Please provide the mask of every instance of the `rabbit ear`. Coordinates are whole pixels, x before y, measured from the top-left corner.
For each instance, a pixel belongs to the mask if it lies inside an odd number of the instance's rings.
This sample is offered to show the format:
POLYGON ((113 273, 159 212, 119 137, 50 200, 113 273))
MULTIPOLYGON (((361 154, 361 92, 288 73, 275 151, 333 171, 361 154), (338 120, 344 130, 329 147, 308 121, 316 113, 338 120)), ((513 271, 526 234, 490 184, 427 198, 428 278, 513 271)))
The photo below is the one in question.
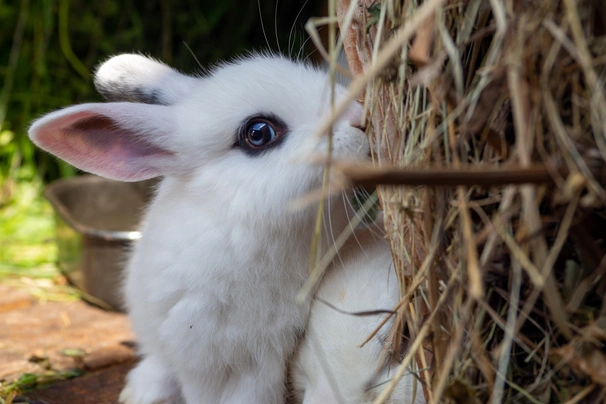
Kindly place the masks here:
POLYGON ((132 54, 123 54, 111 58, 100 66, 95 74, 94 83, 98 91, 106 100, 114 102, 123 101, 162 105, 172 105, 181 100, 189 93, 197 82, 196 78, 184 75, 157 61, 140 55, 132 54))
POLYGON ((51 113, 35 121, 29 130, 29 136, 35 144, 82 170, 113 179, 125 181, 136 181, 152 178, 180 170, 175 152, 169 149, 170 136, 176 126, 174 118, 170 107, 131 103, 107 103, 105 104, 84 104, 71 107, 51 113))

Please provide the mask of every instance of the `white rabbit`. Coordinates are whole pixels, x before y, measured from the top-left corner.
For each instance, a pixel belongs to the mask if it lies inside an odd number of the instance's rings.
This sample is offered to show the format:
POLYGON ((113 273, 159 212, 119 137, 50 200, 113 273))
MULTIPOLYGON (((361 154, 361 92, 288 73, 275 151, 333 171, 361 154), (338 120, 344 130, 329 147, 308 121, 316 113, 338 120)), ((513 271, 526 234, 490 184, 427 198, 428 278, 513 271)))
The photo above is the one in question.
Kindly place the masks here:
MULTIPOLYGON (((356 229, 354 235, 340 251, 340 260, 336 260, 324 278, 316 295, 319 299, 313 302, 305 336, 290 366, 289 372, 296 402, 306 404, 357 404, 372 403, 398 369, 379 362, 392 321, 388 322, 373 338, 362 347, 358 347, 381 322, 385 315, 357 316, 345 313, 368 312, 393 309, 399 300, 399 286, 393 267, 389 243, 370 229, 356 229)), ((414 375, 408 373, 399 381, 387 402, 401 404, 425 404, 422 387, 414 375)))
MULTIPOLYGON (((297 305, 294 298, 306 279, 316 207, 312 206, 293 212, 290 202, 321 186, 323 168, 300 157, 301 151, 328 110, 329 87, 326 74, 314 68, 276 56, 253 56, 220 66, 205 77, 188 77, 140 55, 118 55, 102 65, 95 76, 96 87, 111 103, 77 105, 45 115, 30 127, 30 137, 36 144, 81 169, 113 179, 132 181, 164 176, 155 196, 144 217, 141 239, 134 248, 127 267, 125 294, 127 307, 144 359, 130 373, 120 399, 122 403, 146 404, 179 402, 181 396, 187 403, 282 403, 288 357, 292 355, 309 313, 309 304, 297 305)), ((359 125, 363 108, 355 102, 334 125, 333 155, 338 158, 359 159, 368 155, 368 145, 359 125)), ((331 231, 337 234, 347 225, 350 212, 341 196, 328 199, 323 249, 327 249, 331 231)), ((321 140, 314 150, 326 154, 326 140, 321 140)), ((337 97, 342 97, 345 89, 337 87, 337 97)))

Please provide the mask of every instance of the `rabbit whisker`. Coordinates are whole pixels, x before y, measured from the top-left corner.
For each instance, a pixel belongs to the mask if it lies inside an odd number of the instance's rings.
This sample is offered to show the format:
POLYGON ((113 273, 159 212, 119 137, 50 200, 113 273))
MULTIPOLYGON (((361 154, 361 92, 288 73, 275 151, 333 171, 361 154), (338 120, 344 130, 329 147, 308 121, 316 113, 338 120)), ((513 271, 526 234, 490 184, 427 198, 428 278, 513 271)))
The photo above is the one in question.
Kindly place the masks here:
POLYGON ((280 41, 279 40, 277 25, 278 21, 277 17, 278 15, 278 10, 279 0, 276 0, 276 2, 274 12, 274 30, 276 42, 278 49, 279 52, 281 53, 280 41))
POLYGON ((186 41, 183 41, 183 43, 186 48, 194 59, 199 68, 203 70, 205 69, 204 67, 198 59, 195 54, 186 41))
POLYGON ((263 19, 262 13, 261 2, 260 0, 257 0, 259 14, 260 22, 264 38, 268 49, 271 49, 265 29, 263 19))
MULTIPOLYGON (((300 47, 299 51, 297 55, 297 60, 302 60, 303 62, 307 62, 310 57, 318 50, 314 48, 305 58, 301 59, 301 55, 303 54, 305 47, 306 43, 312 38, 308 37, 303 41, 303 42, 300 47)), ((304 34, 302 31, 301 36, 303 39, 304 34)))
POLYGON ((291 57, 295 56, 293 54, 294 48, 296 41, 296 24, 303 10, 306 6, 309 0, 305 0, 304 4, 301 7, 298 12, 292 25, 289 33, 288 42, 288 53, 290 57, 291 57), (293 39, 293 33, 295 34, 293 39))

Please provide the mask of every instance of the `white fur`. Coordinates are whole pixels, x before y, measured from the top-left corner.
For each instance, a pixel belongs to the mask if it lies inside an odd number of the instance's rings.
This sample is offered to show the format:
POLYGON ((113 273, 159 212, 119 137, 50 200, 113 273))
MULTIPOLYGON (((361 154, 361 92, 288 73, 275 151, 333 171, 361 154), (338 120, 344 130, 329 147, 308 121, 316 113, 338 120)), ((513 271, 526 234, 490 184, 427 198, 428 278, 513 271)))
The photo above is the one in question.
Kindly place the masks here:
MULTIPOLYGON (((99 92, 109 98, 116 98, 121 96, 123 101, 143 102, 138 97, 147 97, 149 102, 154 97, 166 105, 177 103, 182 99, 183 95, 188 93, 197 86, 197 79, 193 77, 188 77, 179 73, 158 61, 137 54, 124 54, 111 58, 99 67, 95 75, 95 85, 99 92)), ((112 102, 117 99, 108 99, 112 102)))
MULTIPOLYGON (((187 403, 282 403, 287 359, 294 351, 297 336, 304 328, 310 304, 296 305, 294 300, 307 275, 309 250, 316 207, 312 206, 292 213, 289 203, 321 185, 322 168, 301 159, 300 149, 328 109, 329 87, 324 73, 280 57, 258 56, 221 66, 208 77, 192 79, 142 57, 121 55, 98 69, 109 100, 142 102, 120 102, 74 106, 45 116, 32 125, 29 135, 35 143, 80 168, 108 177, 125 180, 139 180, 159 175, 165 176, 143 220, 142 235, 128 263, 125 287, 126 304, 144 359, 130 374, 121 398, 121 403, 146 404, 179 401, 179 390, 187 403), (250 115, 273 114, 286 123, 290 131, 282 144, 253 157, 234 146, 238 128, 250 115), (130 73, 156 71, 171 79, 157 82, 154 74, 130 75, 130 73), (171 94, 152 106, 149 94, 171 94), (107 83, 121 84, 113 94, 107 83)), ((351 159, 368 154, 363 132, 355 127, 361 118, 361 107, 354 103, 345 116, 334 125, 334 156, 351 159)), ((347 225, 349 213, 341 197, 327 201, 328 228, 337 234, 347 225)), ((328 234, 323 235, 323 249, 332 240, 328 234)), ((326 152, 324 139, 315 152, 326 152)), ((343 88, 338 87, 337 96, 343 96, 343 88)))
POLYGON ((152 402, 158 404, 177 404, 181 403, 180 387, 174 376, 170 373, 166 367, 160 364, 156 363, 154 357, 145 357, 127 376, 127 382, 125 387, 120 394, 119 401, 122 403, 152 402), (144 389, 136 388, 144 385, 148 387, 144 389))
MULTIPOLYGON (((313 303, 305 336, 290 367, 292 382, 297 402, 305 404, 363 404, 373 402, 396 371, 397 367, 384 367, 379 361, 391 323, 386 324, 377 335, 362 347, 358 347, 382 321, 384 314, 372 316, 356 316, 342 313, 316 299, 313 303), (377 369, 382 369, 377 377, 377 369)), ((390 310, 399 302, 399 290, 398 281, 394 273, 390 249, 387 241, 366 229, 356 231, 355 235, 341 251, 341 260, 337 260, 321 283, 317 296, 342 311, 350 313, 378 310, 390 310)), ((422 387, 413 374, 406 374, 398 383, 388 402, 398 404, 425 404, 422 387)))

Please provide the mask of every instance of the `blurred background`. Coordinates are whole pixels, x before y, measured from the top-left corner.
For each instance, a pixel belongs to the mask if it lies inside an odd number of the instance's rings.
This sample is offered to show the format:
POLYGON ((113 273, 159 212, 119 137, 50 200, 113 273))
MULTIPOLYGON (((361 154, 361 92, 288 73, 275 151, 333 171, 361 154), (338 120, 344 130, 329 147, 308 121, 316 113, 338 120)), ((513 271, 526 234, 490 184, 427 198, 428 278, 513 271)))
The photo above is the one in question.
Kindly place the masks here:
POLYGON ((204 66, 253 50, 278 50, 292 56, 307 56, 313 49, 311 42, 306 42, 305 24, 310 17, 325 15, 323 1, 318 0, 278 2, 274 0, 247 1, 241 0, 206 1, 196 0, 101 0, 93 2, 86 0, 14 0, 0 2, 0 184, 0 281, 25 285, 34 293, 45 299, 62 299, 72 295, 71 289, 62 289, 63 280, 56 270, 56 251, 52 208, 42 196, 43 186, 53 180, 78 175, 74 168, 35 148, 27 136, 27 129, 32 120, 43 114, 72 104, 101 101, 92 84, 91 75, 98 63, 114 54, 122 52, 138 52, 155 57, 186 73, 199 72, 199 63, 204 66))

